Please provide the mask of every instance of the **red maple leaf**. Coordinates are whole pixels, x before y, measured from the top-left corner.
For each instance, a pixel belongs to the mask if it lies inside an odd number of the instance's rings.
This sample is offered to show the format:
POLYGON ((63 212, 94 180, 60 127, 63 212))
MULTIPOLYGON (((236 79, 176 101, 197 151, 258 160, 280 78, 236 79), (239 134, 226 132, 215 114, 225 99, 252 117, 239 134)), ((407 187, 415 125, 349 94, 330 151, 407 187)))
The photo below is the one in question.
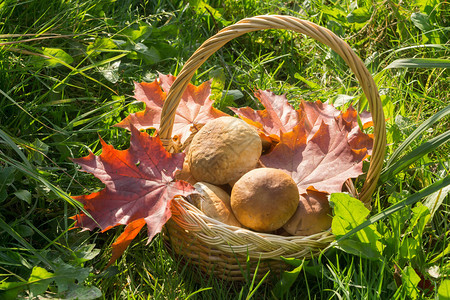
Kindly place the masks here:
POLYGON ((322 123, 323 122, 328 125, 335 121, 335 118, 339 116, 341 112, 332 106, 327 104, 320 101, 312 102, 302 101, 299 110, 304 118, 305 122, 305 128, 309 136, 309 140, 318 131, 322 123))
MULTIPOLYGON (((354 149, 361 149, 366 148, 370 156, 372 151, 373 141, 373 134, 366 134, 361 131, 359 127, 357 120, 358 116, 357 112, 351 105, 347 110, 347 111, 341 114, 338 118, 342 119, 342 124, 348 132, 348 136, 347 136, 350 146, 354 149)), ((363 128, 367 128, 374 125, 373 124, 371 116, 369 112, 365 111, 360 114, 359 115, 363 128)))
MULTIPOLYGON (((347 138, 350 145, 353 149, 367 149, 369 154, 371 154, 373 143, 373 135, 363 133, 360 129, 358 124, 358 112, 351 106, 344 112, 339 111, 331 105, 323 103, 319 101, 311 102, 302 101, 299 111, 301 111, 307 120, 304 127, 309 128, 309 138, 312 138, 323 122, 328 125, 329 125, 338 120, 338 123, 342 130, 348 131, 347 138)), ((359 116, 364 129, 372 125, 373 125, 371 115, 369 112, 365 111, 359 114, 359 116)))
MULTIPOLYGON (((267 138, 275 144, 279 142, 280 135, 287 132, 292 131, 294 127, 301 123, 308 134, 308 139, 312 138, 320 127, 322 122, 329 124, 337 118, 341 118, 346 122, 340 122, 348 132, 349 143, 356 149, 366 148, 370 152, 373 142, 373 136, 365 134, 359 129, 357 118, 358 118, 357 112, 351 107, 344 113, 338 110, 331 105, 320 102, 321 101, 311 102, 301 101, 299 109, 295 110, 289 103, 285 95, 276 95, 270 91, 258 90, 255 94, 265 108, 264 110, 254 110, 250 107, 238 108, 229 108, 234 112, 242 119, 259 130, 261 136, 267 140, 267 138)), ((371 116, 369 112, 364 112, 359 115, 361 121, 364 126, 371 126, 372 122, 371 116)))
POLYGON ((82 170, 93 174, 107 186, 101 191, 87 195, 73 197, 82 203, 92 218, 83 213, 73 216, 76 221, 75 226, 88 230, 98 227, 104 232, 117 225, 128 225, 123 233, 113 246, 113 259, 109 262, 111 263, 121 254, 143 226, 147 223, 149 241, 156 235, 171 216, 170 203, 175 196, 191 194, 194 190, 191 185, 183 181, 174 180, 174 172, 182 168, 184 153, 174 154, 168 153, 163 147, 159 137, 152 137, 144 132, 140 132, 131 125, 131 135, 130 148, 126 150, 118 150, 107 144, 101 138, 102 152, 98 157, 91 153, 85 157, 72 160, 82 167, 82 170))
POLYGON ((268 90, 259 90, 254 94, 258 98, 265 108, 264 110, 256 110, 256 111, 249 107, 239 108, 229 108, 234 112, 243 120, 259 129, 264 134, 275 142, 279 141, 280 132, 285 133, 293 130, 294 127, 299 123, 300 119, 299 113, 289 104, 285 95, 276 95, 272 92, 268 90))
MULTIPOLYGON (((187 140, 191 133, 203 125, 208 121, 223 116, 229 115, 213 107, 213 102, 209 97, 211 93, 211 82, 207 81, 197 87, 190 83, 182 96, 175 116, 172 134, 180 139, 182 144, 187 140)), ((146 106, 145 110, 130 115, 114 126, 130 129, 132 125, 138 129, 160 128, 161 111, 166 97, 175 79, 173 75, 164 75, 160 74, 158 79, 151 83, 135 83, 135 98, 139 101, 144 102, 146 106)))
POLYGON ((315 190, 324 191, 328 193, 341 192, 343 183, 349 178, 354 178, 362 174, 362 163, 367 154, 366 148, 358 150, 352 149, 347 140, 347 131, 340 125, 336 119, 332 119, 329 125, 322 121, 320 127, 310 139, 308 130, 299 124, 290 132, 281 134, 280 143, 276 145, 272 152, 261 157, 261 162, 267 167, 282 169, 289 173, 297 184, 300 194, 306 193, 307 188, 312 186, 315 190))

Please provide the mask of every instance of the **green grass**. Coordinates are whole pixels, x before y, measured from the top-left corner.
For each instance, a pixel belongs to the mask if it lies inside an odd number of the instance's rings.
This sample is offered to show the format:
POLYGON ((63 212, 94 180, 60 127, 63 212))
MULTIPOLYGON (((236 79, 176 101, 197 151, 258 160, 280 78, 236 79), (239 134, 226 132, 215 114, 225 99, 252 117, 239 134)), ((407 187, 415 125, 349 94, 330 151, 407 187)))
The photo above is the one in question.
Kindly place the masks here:
MULTIPOLYGON (((450 84, 449 55, 450 6, 443 0, 385 1, 314 0, 310 1, 242 1, 234 0, 210 1, 206 10, 202 1, 132 0, 46 1, 7 1, 0 2, 0 294, 5 299, 43 294, 49 297, 77 298, 76 292, 106 299, 191 299, 275 298, 278 279, 270 276, 258 287, 258 282, 228 283, 199 274, 189 266, 172 257, 159 236, 149 243, 145 232, 141 232, 114 266, 104 270, 111 253, 110 246, 120 233, 120 228, 103 233, 71 230, 72 220, 68 218, 82 209, 68 196, 90 193, 101 189, 102 185, 90 175, 82 172, 68 159, 87 155, 89 150, 97 154, 100 150, 98 135, 118 149, 128 148, 129 132, 112 126, 127 115, 143 108, 133 98, 133 81, 152 81, 159 72, 177 74, 188 58, 203 41, 225 26, 245 17, 262 14, 287 14, 310 20, 329 28, 346 40, 363 60, 377 81, 386 114, 388 142, 384 175, 375 194, 371 218, 384 246, 381 260, 341 250, 343 244, 306 263, 296 274, 297 279, 283 297, 289 299, 404 299, 407 295, 413 298, 436 299, 450 273, 449 246, 448 241, 450 236, 448 183, 440 186, 442 192, 427 195, 427 187, 449 177, 448 109, 450 84), (404 68, 398 60, 407 58, 436 59, 446 60, 447 68, 435 68, 432 61, 422 60, 413 68, 404 68), (409 283, 412 268, 426 279, 433 290, 421 290, 409 283), (430 215, 419 215, 418 201, 437 205, 430 215), (387 216, 380 214, 395 204, 401 209, 387 216), (30 284, 30 274, 42 276, 30 284), (391 166, 399 167, 396 172, 388 174, 391 166)), ((229 106, 255 106, 254 88, 270 89, 277 93, 286 93, 295 107, 300 99, 336 102, 346 98, 356 103, 362 92, 343 61, 323 45, 290 32, 269 30, 245 35, 228 44, 202 66, 192 81, 197 84, 212 78, 223 93, 216 98, 216 107, 225 110, 229 106), (239 97, 225 96, 227 91, 239 97)))

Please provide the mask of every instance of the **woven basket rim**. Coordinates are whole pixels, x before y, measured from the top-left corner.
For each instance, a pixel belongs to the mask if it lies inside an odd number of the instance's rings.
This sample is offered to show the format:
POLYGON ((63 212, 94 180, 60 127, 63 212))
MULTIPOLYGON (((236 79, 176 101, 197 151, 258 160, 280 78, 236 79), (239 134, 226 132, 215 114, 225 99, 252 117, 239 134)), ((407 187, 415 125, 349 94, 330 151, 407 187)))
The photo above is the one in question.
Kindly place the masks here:
MULTIPOLYGON (((212 245, 220 248, 222 252, 231 255, 261 259, 268 259, 281 260, 280 256, 291 258, 299 257, 299 253, 303 253, 302 257, 311 252, 318 253, 329 247, 335 238, 330 229, 307 236, 284 236, 271 233, 265 233, 253 231, 249 229, 228 225, 207 216, 202 212, 182 197, 176 197, 172 202, 171 210, 172 214, 171 220, 185 232, 199 240, 201 244, 212 245), (306 244, 309 248, 305 249, 306 244)), ((166 226, 172 227, 169 222, 166 226)))

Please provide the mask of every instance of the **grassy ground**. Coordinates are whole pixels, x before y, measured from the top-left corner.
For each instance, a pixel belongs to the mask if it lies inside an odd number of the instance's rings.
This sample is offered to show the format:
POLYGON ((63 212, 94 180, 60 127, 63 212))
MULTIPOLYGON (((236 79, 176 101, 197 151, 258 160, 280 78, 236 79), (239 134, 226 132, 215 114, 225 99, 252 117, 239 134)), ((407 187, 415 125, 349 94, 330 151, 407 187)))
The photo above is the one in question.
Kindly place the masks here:
MULTIPOLYGON (((186 299, 276 298, 297 299, 402 299, 406 298, 443 299, 450 294, 449 224, 449 117, 449 43, 450 6, 444 0, 386 1, 285 1, 237 0, 207 1, 132 0, 46 1, 35 0, 23 1, 6 0, 0 3, 0 298, 33 297, 40 295, 51 298, 110 299, 186 299), (384 218, 374 225, 381 237, 377 242, 383 245, 380 257, 370 257, 364 250, 356 256, 346 247, 332 249, 294 273, 298 276, 291 288, 279 289, 278 278, 272 278, 256 288, 249 282, 230 284, 203 277, 170 256, 159 236, 148 244, 145 232, 141 233, 115 265, 103 271, 111 254, 110 245, 120 233, 118 229, 100 233, 70 231, 72 222, 69 218, 80 209, 68 196, 89 193, 101 189, 102 185, 89 174, 81 173, 69 159, 86 155, 89 149, 97 154, 100 150, 98 135, 118 149, 128 148, 129 132, 112 126, 130 113, 143 108, 132 99, 133 81, 152 81, 158 72, 176 74, 187 59, 204 40, 225 26, 245 17, 260 14, 287 14, 307 19, 329 28, 346 40, 363 60, 377 81, 386 114, 388 141, 386 168, 374 197, 373 216, 398 202, 402 209, 384 218), (416 128, 420 134, 403 148, 399 146, 408 138, 415 136, 416 128), (432 183, 437 183, 441 193, 429 193, 432 183), (422 210, 420 204, 408 205, 421 201, 429 210, 422 210)), ((299 98, 335 102, 359 100, 361 91, 342 60, 325 46, 290 32, 268 30, 240 37, 219 51, 196 74, 193 83, 197 84, 212 78, 220 85, 220 78, 225 78, 223 89, 236 96, 217 97, 216 107, 226 110, 227 106, 255 105, 252 90, 259 88, 286 93, 295 106, 299 98)))

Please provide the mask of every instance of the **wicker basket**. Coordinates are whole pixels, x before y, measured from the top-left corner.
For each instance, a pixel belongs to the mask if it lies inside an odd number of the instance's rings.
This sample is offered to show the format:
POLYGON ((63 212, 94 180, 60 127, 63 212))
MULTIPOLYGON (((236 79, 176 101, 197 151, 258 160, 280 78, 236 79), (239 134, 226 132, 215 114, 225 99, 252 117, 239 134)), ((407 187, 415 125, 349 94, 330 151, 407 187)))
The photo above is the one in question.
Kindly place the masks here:
MULTIPOLYGON (((335 239, 330 230, 309 236, 280 236, 272 234, 259 233, 237 227, 229 226, 208 217, 183 198, 176 198, 172 203, 172 217, 164 227, 164 236, 166 243, 176 255, 182 257, 205 272, 230 281, 241 280, 254 274, 254 269, 258 266, 257 276, 263 276, 268 270, 279 271, 285 268, 284 262, 280 257, 310 258, 318 254, 335 239)), ((373 79, 363 63, 346 43, 329 30, 310 22, 289 16, 269 15, 244 19, 235 24, 225 28, 204 42, 186 63, 173 84, 164 105, 161 120, 160 136, 166 149, 173 152, 176 148, 171 142, 172 129, 176 110, 182 95, 195 72, 209 57, 229 41, 245 33, 265 29, 289 29, 309 36, 325 44, 341 56, 355 75, 368 101, 374 124, 374 142, 370 165, 363 187, 357 197, 370 208, 371 196, 376 186, 382 166, 386 142, 385 129, 385 121, 378 91, 373 79)))

